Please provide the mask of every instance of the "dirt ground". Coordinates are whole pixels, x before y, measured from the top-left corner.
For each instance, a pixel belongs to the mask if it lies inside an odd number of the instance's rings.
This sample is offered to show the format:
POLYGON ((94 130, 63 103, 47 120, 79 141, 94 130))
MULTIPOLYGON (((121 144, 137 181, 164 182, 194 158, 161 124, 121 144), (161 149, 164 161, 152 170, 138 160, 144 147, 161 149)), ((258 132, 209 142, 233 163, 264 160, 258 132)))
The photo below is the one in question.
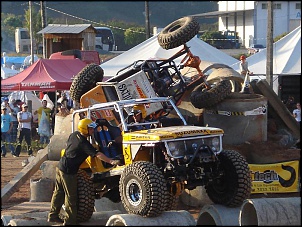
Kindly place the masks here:
MULTIPOLYGON (((235 146, 224 146, 225 149, 230 149, 238 151, 240 153, 247 159, 248 163, 268 163, 277 162, 300 159, 300 149, 294 148, 285 148, 279 145, 277 141, 273 139, 274 137, 269 136, 269 140, 267 142, 257 143, 246 143, 241 145, 235 146)), ((11 180, 15 177, 17 173, 23 169, 22 165, 22 161, 27 158, 27 153, 21 153, 20 157, 14 158, 9 154, 5 158, 1 158, 1 189, 11 180)), ((8 201, 1 204, 1 210, 4 211, 9 208, 16 205, 21 203, 30 201, 30 180, 27 180, 26 183, 21 186, 19 190, 12 195, 8 201)), ((190 212, 196 220, 200 212, 201 207, 193 207, 185 205, 180 202, 178 206, 179 210, 186 210, 190 212)), ((267 194, 266 195, 260 194, 253 195, 252 194, 253 198, 260 197, 278 197, 299 196, 299 193, 294 193, 286 194, 267 194)), ((41 169, 32 176, 33 180, 41 177, 41 169)))

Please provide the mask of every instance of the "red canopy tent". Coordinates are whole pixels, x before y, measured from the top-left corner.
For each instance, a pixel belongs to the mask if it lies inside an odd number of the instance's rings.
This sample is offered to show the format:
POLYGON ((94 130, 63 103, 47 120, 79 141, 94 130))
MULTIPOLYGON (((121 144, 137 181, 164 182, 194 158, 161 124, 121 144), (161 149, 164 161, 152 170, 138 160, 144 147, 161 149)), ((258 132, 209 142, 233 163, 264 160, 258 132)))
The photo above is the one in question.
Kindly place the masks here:
POLYGON ((78 74, 87 64, 78 59, 40 59, 21 72, 16 75, 6 79, 1 80, 1 91, 48 91, 65 90, 69 90, 72 83, 72 78, 78 74))

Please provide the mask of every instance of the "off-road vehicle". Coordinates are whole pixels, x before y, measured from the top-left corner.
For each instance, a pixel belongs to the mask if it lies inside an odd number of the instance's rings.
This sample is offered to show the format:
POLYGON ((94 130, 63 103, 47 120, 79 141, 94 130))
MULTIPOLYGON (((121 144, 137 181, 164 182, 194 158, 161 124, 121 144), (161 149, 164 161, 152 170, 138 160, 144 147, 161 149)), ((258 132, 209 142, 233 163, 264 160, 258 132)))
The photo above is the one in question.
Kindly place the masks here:
POLYGON ((208 84, 207 77, 200 68, 201 61, 199 57, 192 54, 186 43, 194 37, 199 31, 199 25, 194 17, 185 17, 171 23, 158 34, 158 42, 162 48, 168 50, 183 45, 182 49, 168 59, 155 59, 139 60, 117 72, 117 75, 103 82, 104 72, 100 65, 92 64, 85 67, 79 74, 75 76, 70 89, 71 98, 76 102, 80 104, 80 107, 87 107, 92 104, 112 101, 152 97, 171 97, 177 105, 181 105, 184 97, 190 96, 190 101, 195 108, 206 108, 214 105, 220 102, 224 99, 231 93, 232 87, 230 80, 219 80, 208 84), (186 68, 191 68, 196 70, 196 74, 188 76, 182 74, 180 70, 186 68), (181 58, 181 64, 176 65, 175 60, 181 58))
POLYGON ((240 206, 245 199, 249 198, 251 191, 251 181, 248 163, 238 152, 231 150, 223 150, 222 144, 223 130, 218 128, 188 125, 184 117, 180 112, 172 98, 164 97, 123 100, 96 104, 74 111, 72 117, 73 121, 77 120, 80 114, 85 114, 85 117, 90 118, 97 112, 99 117, 95 120, 98 126, 95 130, 94 140, 98 148, 112 158, 117 157, 123 162, 120 166, 107 166, 97 158, 88 157, 85 162, 81 165, 78 178, 78 191, 79 195, 78 216, 79 221, 86 221, 92 216, 94 205, 94 200, 105 196, 114 202, 121 202, 128 213, 137 214, 146 217, 154 217, 159 215, 164 211, 174 209, 177 204, 178 197, 183 193, 185 189, 192 190, 199 186, 204 186, 210 199, 215 203, 231 207, 240 206), (138 105, 146 117, 146 123, 133 123, 133 111, 138 105), (111 124, 107 119, 112 119, 114 115, 116 125, 111 124), (151 126, 137 131, 136 126, 147 126, 151 126), (157 116, 160 111, 161 117, 157 116))

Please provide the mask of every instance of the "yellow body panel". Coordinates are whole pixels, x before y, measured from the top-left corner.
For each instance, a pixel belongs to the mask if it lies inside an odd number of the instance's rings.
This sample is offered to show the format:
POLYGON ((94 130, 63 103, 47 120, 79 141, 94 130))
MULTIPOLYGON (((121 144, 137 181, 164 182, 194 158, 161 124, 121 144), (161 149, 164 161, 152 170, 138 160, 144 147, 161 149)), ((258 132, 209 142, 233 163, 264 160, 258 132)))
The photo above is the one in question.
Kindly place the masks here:
MULTIPOLYGON (((102 162, 99 158, 95 157, 88 156, 84 162, 80 165, 80 169, 85 169, 90 168, 93 173, 98 172, 105 172, 111 169, 112 168, 105 168, 102 163, 102 162)), ((62 149, 61 152, 61 156, 63 156, 65 152, 65 149, 62 149)))
POLYGON ((129 141, 159 141, 168 139, 172 139, 190 136, 207 135, 223 134, 225 132, 221 129, 208 127, 190 126, 174 126, 170 127, 158 128, 153 129, 137 131, 129 133, 125 133, 123 136, 123 140, 124 142, 129 141))
MULTIPOLYGON (((86 108, 94 104, 103 103, 105 103, 109 101, 107 100, 102 87, 100 86, 102 85, 97 85, 96 87, 90 90, 81 96, 80 103, 82 108, 86 108)), ((117 121, 112 111, 110 110, 99 110, 97 111, 92 111, 91 114, 91 118, 94 122, 97 119, 101 118, 105 118, 113 125, 118 125, 117 121)))

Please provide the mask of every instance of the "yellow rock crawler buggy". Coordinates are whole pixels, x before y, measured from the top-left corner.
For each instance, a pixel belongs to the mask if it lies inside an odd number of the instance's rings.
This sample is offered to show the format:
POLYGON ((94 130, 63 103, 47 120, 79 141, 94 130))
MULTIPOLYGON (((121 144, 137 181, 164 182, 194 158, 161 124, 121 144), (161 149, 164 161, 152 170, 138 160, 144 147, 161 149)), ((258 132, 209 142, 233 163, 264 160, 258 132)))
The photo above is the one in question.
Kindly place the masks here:
POLYGON ((81 166, 79 177, 79 220, 88 220, 93 213, 94 200, 105 196, 115 203, 121 201, 127 212, 148 217, 154 217, 159 215, 164 211, 174 209, 177 204, 177 199, 185 189, 193 190, 198 186, 204 186, 210 199, 215 203, 232 207, 240 206, 245 199, 249 198, 251 190, 251 181, 248 163, 238 152, 231 150, 223 150, 222 145, 223 129, 188 125, 186 121, 171 98, 164 97, 156 97, 152 98, 122 100, 91 105, 87 108, 80 109, 73 112, 73 121, 78 120, 80 114, 85 114, 86 118, 96 117, 95 113, 99 113, 99 117, 95 120, 98 125, 94 137, 95 145, 108 156, 122 159, 122 166, 108 166, 97 158, 88 158, 81 166), (133 123, 133 117, 134 106, 143 108, 146 116, 146 123, 133 123))

